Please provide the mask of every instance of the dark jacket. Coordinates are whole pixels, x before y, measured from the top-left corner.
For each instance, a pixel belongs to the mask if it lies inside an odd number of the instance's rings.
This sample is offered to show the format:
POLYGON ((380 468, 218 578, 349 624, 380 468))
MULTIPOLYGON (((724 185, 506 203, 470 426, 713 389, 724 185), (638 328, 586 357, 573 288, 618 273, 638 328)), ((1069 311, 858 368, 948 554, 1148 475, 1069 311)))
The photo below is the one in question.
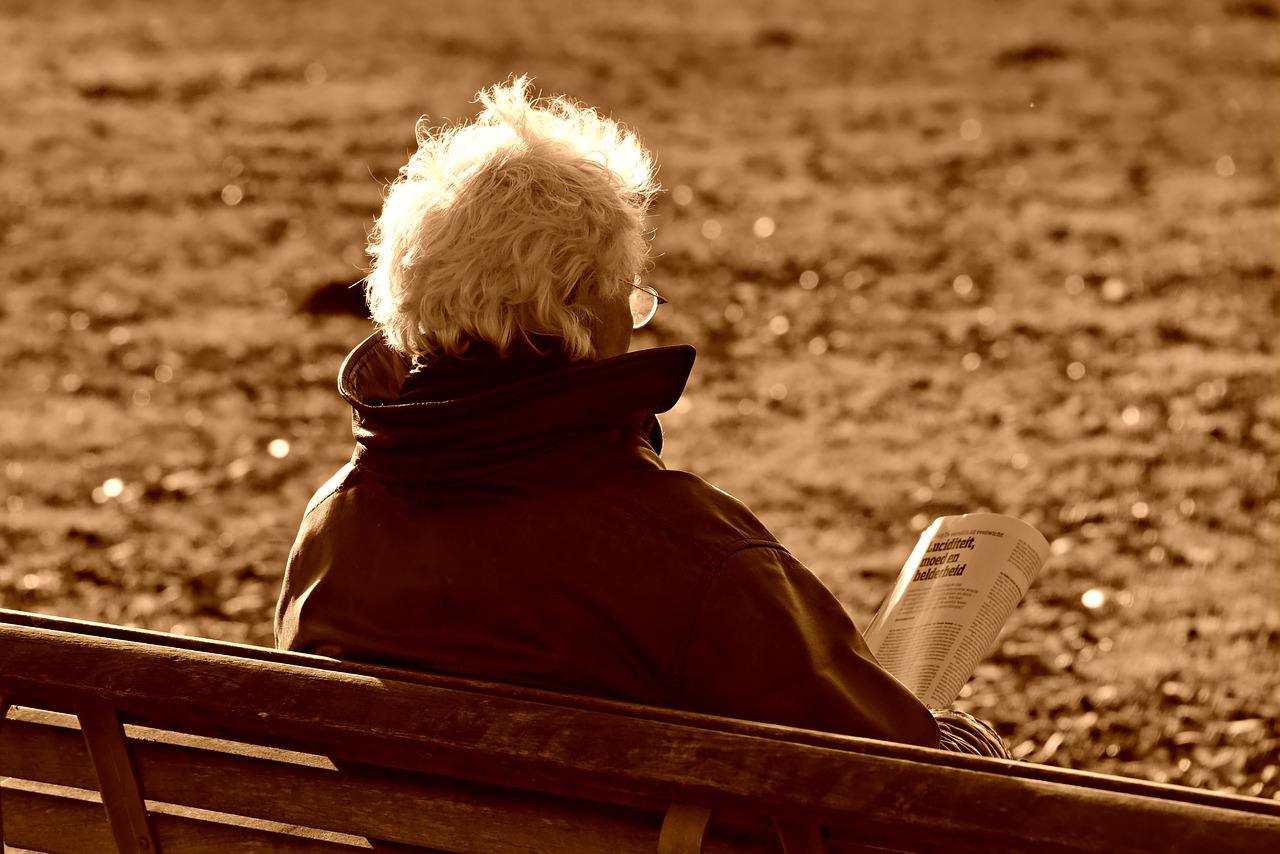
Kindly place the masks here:
POLYGON ((491 356, 443 361, 410 375, 410 364, 373 337, 354 350, 343 366, 338 387, 354 409, 355 456, 312 499, 291 554, 276 618, 277 644, 285 648, 781 724, 936 746, 939 734, 929 711, 876 663, 842 607, 817 578, 787 552, 743 504, 691 474, 664 469, 654 415, 675 405, 695 359, 692 347, 659 348, 578 365, 491 356))

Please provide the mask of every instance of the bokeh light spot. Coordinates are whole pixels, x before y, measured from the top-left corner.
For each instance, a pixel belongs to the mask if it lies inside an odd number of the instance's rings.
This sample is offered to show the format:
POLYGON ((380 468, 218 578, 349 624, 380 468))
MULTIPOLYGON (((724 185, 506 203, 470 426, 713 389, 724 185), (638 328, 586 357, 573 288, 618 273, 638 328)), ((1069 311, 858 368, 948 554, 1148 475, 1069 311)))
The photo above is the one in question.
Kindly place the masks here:
POLYGON ((717 220, 711 219, 703 222, 701 229, 701 233, 704 238, 708 240, 714 240, 719 238, 722 233, 722 226, 717 220))
POLYGON ((811 270, 806 270, 799 276, 799 283, 802 288, 806 290, 813 290, 819 283, 819 277, 817 273, 811 270))
POLYGON ((1074 296, 1082 293, 1085 288, 1085 283, 1083 278, 1075 273, 1066 277, 1064 284, 1065 289, 1069 294, 1074 296))
POLYGON ((1081 362, 1075 361, 1069 364, 1066 369, 1066 374, 1068 378, 1074 381, 1079 381, 1085 376, 1086 372, 1085 366, 1081 362))
POLYGON ((671 198, 676 205, 685 206, 689 205, 693 199, 693 193, 690 187, 686 185, 678 185, 672 189, 671 198))
POLYGON ((785 335, 790 330, 790 321, 788 317, 784 315, 775 315, 769 322, 768 327, 771 333, 777 336, 785 335))
POLYGON ((967 296, 973 291, 974 283, 971 277, 962 273, 954 278, 953 283, 953 288, 958 295, 967 296))
POLYGON ((962 138, 968 141, 973 141, 979 138, 982 132, 982 126, 980 121, 974 118, 970 118, 965 120, 961 123, 959 131, 962 138))
POLYGON ((312 62, 305 67, 304 72, 304 77, 307 83, 311 85, 316 86, 323 84, 327 79, 327 71, 323 65, 318 62, 312 62))
POLYGON ((234 184, 228 184, 221 190, 221 198, 224 203, 229 206, 236 206, 243 200, 244 194, 243 190, 238 186, 234 184))
POLYGON ((1101 287, 1101 293, 1104 299, 1110 302, 1119 302, 1123 300, 1128 296, 1130 289, 1127 283, 1119 278, 1113 277, 1105 280, 1101 287))
POLYGON ((764 239, 773 235, 776 229, 776 225, 773 219, 769 217, 760 217, 753 223, 753 233, 757 238, 764 239))
POLYGON ((1228 155, 1223 155, 1217 159, 1215 166, 1217 174, 1222 177, 1231 177, 1235 175, 1236 169, 1233 158, 1228 155))
POLYGON ((290 444, 286 439, 280 438, 275 438, 267 446, 267 453, 274 458, 278 459, 282 459, 290 453, 290 444))
POLYGON ((1083 606, 1092 610, 1097 609, 1103 606, 1107 599, 1106 593, 1102 590, 1096 588, 1085 591, 1080 598, 1083 606))

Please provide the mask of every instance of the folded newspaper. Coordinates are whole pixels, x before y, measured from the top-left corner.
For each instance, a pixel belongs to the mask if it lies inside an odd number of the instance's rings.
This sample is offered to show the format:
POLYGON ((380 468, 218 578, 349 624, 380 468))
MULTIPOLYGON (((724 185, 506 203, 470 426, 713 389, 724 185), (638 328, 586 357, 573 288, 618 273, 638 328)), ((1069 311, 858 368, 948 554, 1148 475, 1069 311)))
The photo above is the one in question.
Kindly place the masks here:
POLYGON ((924 531, 891 592, 863 635, 880 664, 917 696, 926 706, 939 709, 950 706, 996 639, 1001 628, 1026 593, 1048 556, 1048 543, 1034 527, 1018 519, 1003 514, 977 513, 938 518, 924 531))

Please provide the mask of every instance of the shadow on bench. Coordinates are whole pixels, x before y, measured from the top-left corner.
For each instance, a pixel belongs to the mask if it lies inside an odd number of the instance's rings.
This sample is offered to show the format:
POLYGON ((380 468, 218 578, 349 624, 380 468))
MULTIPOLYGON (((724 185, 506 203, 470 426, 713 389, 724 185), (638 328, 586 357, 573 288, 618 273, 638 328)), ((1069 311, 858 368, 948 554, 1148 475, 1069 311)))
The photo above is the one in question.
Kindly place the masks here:
POLYGON ((47 852, 332 852, 362 850, 476 852, 689 852, 1022 851, 1280 851, 1280 804, 1274 802, 515 687, 0 610, 0 779, 0 821, 8 846, 47 852))

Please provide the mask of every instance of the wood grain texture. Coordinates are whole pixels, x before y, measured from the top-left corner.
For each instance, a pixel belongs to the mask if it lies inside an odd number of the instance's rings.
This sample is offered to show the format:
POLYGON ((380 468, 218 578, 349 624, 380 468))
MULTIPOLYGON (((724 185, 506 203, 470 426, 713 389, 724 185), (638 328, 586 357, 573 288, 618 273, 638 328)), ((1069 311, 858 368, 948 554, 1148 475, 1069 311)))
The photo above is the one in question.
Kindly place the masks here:
MULTIPOLYGON (((286 762, 227 752, 232 746, 188 737, 179 745, 133 737, 130 744, 149 799, 245 816, 451 851, 488 852, 562 851, 568 854, 592 854, 605 850, 628 854, 652 854, 658 846, 661 811, 541 795, 508 788, 348 765, 339 773, 323 757, 302 765, 292 753, 286 762), (219 749, 198 747, 200 743, 217 744, 219 749)), ((0 734, 0 749, 21 746, 23 751, 9 750, 0 774, 75 788, 93 788, 96 783, 84 744, 72 719, 22 710, 24 719, 12 721, 8 732, 0 734)), ((767 826, 726 825, 718 829, 733 839, 709 839, 706 851, 778 852, 767 826)))
MULTIPOLYGON (((10 846, 55 854, 105 854, 116 850, 110 827, 100 802, 86 798, 6 787, 3 794, 10 807, 4 840, 10 846)), ((190 817, 160 813, 151 815, 161 854, 281 854, 349 854, 369 850, 368 844, 351 844, 249 827, 225 825, 190 817)))
POLYGON ((1280 803, 1213 791, 1064 768, 1019 762, 1007 762, 783 726, 718 717, 678 710, 644 706, 589 696, 563 694, 527 687, 276 650, 268 648, 16 611, 0 608, 0 625, 40 628, 190 651, 200 651, 258 661, 300 665, 328 671, 430 686, 624 716, 633 719, 671 723, 768 739, 926 762, 935 766, 979 770, 986 774, 997 774, 1177 802, 1256 812, 1280 817, 1280 803))
MULTIPOLYGON (((8 752, 16 750, 16 746, 7 746, 3 741, 8 725, 7 716, 12 703, 11 698, 4 694, 0 694, 0 781, 6 776, 3 770, 8 752)), ((4 807, 3 793, 0 792, 0 853, 3 849, 4 807)))
POLYGON ((118 854, 154 854, 158 850, 147 813, 137 772, 121 725, 113 708, 95 698, 77 703, 77 715, 115 842, 118 854))
POLYGON ((814 822, 809 822, 780 819, 774 819, 774 823, 783 848, 783 854, 824 854, 827 850, 820 828, 814 822))
POLYGON ((1090 784, 1099 774, 1027 779, 1019 764, 966 756, 967 762, 942 764, 943 753, 810 733, 801 741, 786 741, 769 727, 765 736, 709 727, 699 715, 684 719, 632 716, 600 707, 582 708, 364 673, 323 670, 305 658, 275 652, 267 659, 224 654, 211 648, 180 649, 155 643, 11 624, 0 626, 6 669, 0 676, 0 691, 58 706, 94 696, 119 707, 133 720, 217 735, 235 731, 250 741, 307 748, 337 758, 548 793, 589 793, 602 800, 624 797, 687 802, 824 825, 831 851, 845 844, 898 846, 918 850, 1150 851, 1268 851, 1280 838, 1276 805, 1247 798, 1197 796, 1197 803, 1166 799, 1156 789, 1140 796, 1090 784), (219 696, 218 708, 192 699, 219 696))
POLYGON ((672 804, 667 811, 662 824, 658 845, 658 854, 698 854, 702 851, 703 843, 712 814, 712 810, 702 806, 686 804, 672 804))

